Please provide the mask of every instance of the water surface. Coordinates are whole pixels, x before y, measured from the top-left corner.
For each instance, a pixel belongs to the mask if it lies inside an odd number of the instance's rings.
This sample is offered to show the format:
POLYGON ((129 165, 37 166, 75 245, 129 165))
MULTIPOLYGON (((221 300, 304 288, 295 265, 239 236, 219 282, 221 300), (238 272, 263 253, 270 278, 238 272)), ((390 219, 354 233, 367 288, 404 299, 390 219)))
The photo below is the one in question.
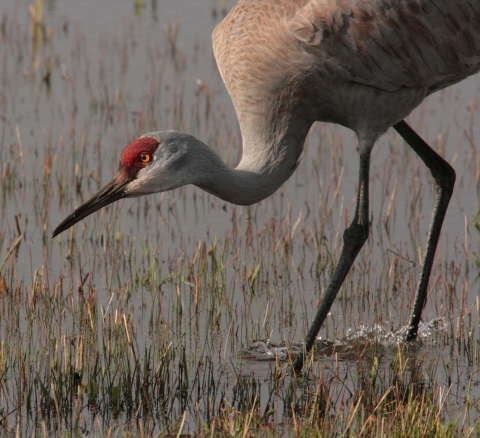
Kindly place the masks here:
MULTIPOLYGON (((53 240, 49 236, 58 223, 114 176, 122 149, 136 137, 152 130, 176 129, 193 134, 212 146, 229 165, 236 165, 241 153, 241 139, 234 110, 218 73, 211 48, 211 32, 222 17, 221 7, 213 0, 152 1, 139 5, 125 0, 44 2, 42 21, 33 29, 29 1, 2 1, 0 41, 0 118, 2 197, 0 241, 6 287, 20 292, 16 310, 4 310, 0 325, 0 337, 10 350, 22 352, 29 371, 42 370, 56 354, 86 376, 91 363, 80 353, 88 339, 97 353, 105 349, 106 327, 131 327, 138 353, 152 347, 158 364, 167 345, 183 346, 192 371, 211 360, 213 379, 231 390, 240 375, 268 382, 276 359, 302 341, 341 248, 341 237, 354 212, 358 163, 355 137, 348 129, 317 123, 308 137, 302 162, 294 175, 274 196, 251 207, 235 207, 192 187, 121 202, 95 214, 53 240), (93 331, 84 326, 78 309, 85 296, 93 297, 97 313, 87 317, 93 331), (6 257, 20 233, 24 237, 12 256, 6 257)), ((398 348, 395 334, 407 324, 433 202, 433 189, 426 169, 391 129, 375 146, 371 172, 371 234, 319 335, 327 348, 319 350, 319 367, 348 369, 355 366, 355 357, 345 353, 351 346, 376 340, 384 349, 380 362, 387 369, 398 348)), ((452 350, 452 344, 469 336, 478 343, 478 272, 479 234, 474 220, 479 208, 477 135, 479 78, 474 77, 432 96, 410 116, 409 123, 457 169, 457 184, 445 222, 424 314, 424 358, 445 364, 434 377, 446 387, 452 382, 456 398, 462 396, 466 383, 473 380, 471 362, 463 349, 452 350)), ((36 426, 24 409, 21 423, 27 431, 36 426)), ((11 412, 12 398, 2 399, 4 412, 11 412)), ((15 388, 15 373, 11 371, 5 384, 15 388)), ((178 416, 184 411, 170 394, 178 416)), ((87 430, 95 429, 94 420, 85 420, 87 430)), ((9 416, 8 424, 14 427, 19 418, 9 416)), ((263 404, 268 398, 268 389, 262 388, 263 404)), ((191 415, 186 424, 195 427, 191 415)))

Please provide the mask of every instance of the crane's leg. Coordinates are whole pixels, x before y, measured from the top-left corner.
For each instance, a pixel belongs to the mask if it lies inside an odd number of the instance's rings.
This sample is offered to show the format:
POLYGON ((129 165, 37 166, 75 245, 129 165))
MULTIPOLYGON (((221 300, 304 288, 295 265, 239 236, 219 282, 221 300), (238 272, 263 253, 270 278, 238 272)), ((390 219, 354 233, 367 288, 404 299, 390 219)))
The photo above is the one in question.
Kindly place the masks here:
POLYGON ((427 289, 442 225, 453 190, 456 177, 454 169, 425 142, 405 121, 401 121, 393 126, 396 130, 416 153, 429 169, 434 180, 435 193, 434 200, 434 206, 428 234, 426 250, 419 282, 417 289, 406 340, 411 341, 417 338, 418 327, 427 296, 427 289))
POLYGON ((360 154, 359 186, 358 191, 355 215, 351 224, 345 231, 343 235, 344 243, 340 257, 331 280, 324 294, 323 300, 305 339, 304 352, 296 356, 293 366, 294 373, 299 373, 303 367, 304 357, 311 349, 318 333, 325 320, 337 294, 357 255, 368 237, 369 231, 368 213, 369 207, 368 193, 369 187, 369 177, 370 155, 371 147, 367 147, 368 151, 360 154))

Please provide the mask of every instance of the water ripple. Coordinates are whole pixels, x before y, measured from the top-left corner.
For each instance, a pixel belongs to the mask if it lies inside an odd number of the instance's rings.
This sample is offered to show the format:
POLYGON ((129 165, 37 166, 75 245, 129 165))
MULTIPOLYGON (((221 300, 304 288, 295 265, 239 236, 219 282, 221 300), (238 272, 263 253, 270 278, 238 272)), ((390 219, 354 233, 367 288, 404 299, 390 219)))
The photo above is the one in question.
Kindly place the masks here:
MULTIPOLYGON (((408 329, 408 325, 392 331, 379 324, 370 327, 362 326, 338 340, 329 340, 318 338, 316 344, 316 352, 319 357, 329 357, 336 353, 345 360, 353 359, 356 352, 367 346, 374 345, 385 350, 393 350, 403 343, 408 329)), ((254 340, 249 347, 242 350, 242 358, 251 360, 264 361, 277 360, 284 361, 294 357, 302 351, 303 343, 295 343, 288 345, 282 343, 276 344, 268 340, 254 340)), ((449 323, 443 318, 437 318, 419 325, 417 340, 408 344, 413 348, 420 347, 428 341, 429 345, 435 345, 438 336, 446 332, 449 323)))

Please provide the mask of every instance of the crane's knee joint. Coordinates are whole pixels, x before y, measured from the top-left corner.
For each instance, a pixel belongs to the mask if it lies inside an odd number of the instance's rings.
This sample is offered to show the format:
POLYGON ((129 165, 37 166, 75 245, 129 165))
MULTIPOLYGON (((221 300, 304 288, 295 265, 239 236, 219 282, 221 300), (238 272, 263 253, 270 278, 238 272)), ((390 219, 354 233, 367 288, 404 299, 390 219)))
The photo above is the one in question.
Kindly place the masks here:
POLYGON ((441 178, 441 183, 442 187, 446 188, 447 190, 452 191, 455 184, 456 178, 456 173, 452 166, 451 165, 447 163, 448 167, 446 168, 444 173, 441 178))
POLYGON ((344 244, 347 246, 353 246, 359 248, 363 246, 367 239, 369 234, 369 224, 364 225, 355 223, 350 225, 344 232, 343 236, 344 244))
POLYGON ((456 179, 456 173, 453 167, 447 162, 442 160, 442 165, 437 168, 431 172, 435 182, 441 189, 449 192, 453 192, 454 187, 456 179))

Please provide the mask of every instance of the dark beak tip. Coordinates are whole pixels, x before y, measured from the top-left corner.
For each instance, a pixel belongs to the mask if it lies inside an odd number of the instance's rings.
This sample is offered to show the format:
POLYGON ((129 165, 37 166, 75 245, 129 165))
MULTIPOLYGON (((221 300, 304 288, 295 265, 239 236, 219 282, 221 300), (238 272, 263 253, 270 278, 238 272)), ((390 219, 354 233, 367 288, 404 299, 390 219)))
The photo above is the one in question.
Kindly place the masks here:
POLYGON ((53 239, 54 238, 60 234, 65 230, 62 226, 61 228, 62 223, 61 225, 54 229, 50 237, 53 239))
POLYGON ((129 180, 124 173, 119 172, 113 179, 102 188, 99 192, 78 208, 58 225, 51 235, 51 239, 68 229, 86 217, 98 210, 126 196, 125 191, 125 186, 128 184, 129 180))

